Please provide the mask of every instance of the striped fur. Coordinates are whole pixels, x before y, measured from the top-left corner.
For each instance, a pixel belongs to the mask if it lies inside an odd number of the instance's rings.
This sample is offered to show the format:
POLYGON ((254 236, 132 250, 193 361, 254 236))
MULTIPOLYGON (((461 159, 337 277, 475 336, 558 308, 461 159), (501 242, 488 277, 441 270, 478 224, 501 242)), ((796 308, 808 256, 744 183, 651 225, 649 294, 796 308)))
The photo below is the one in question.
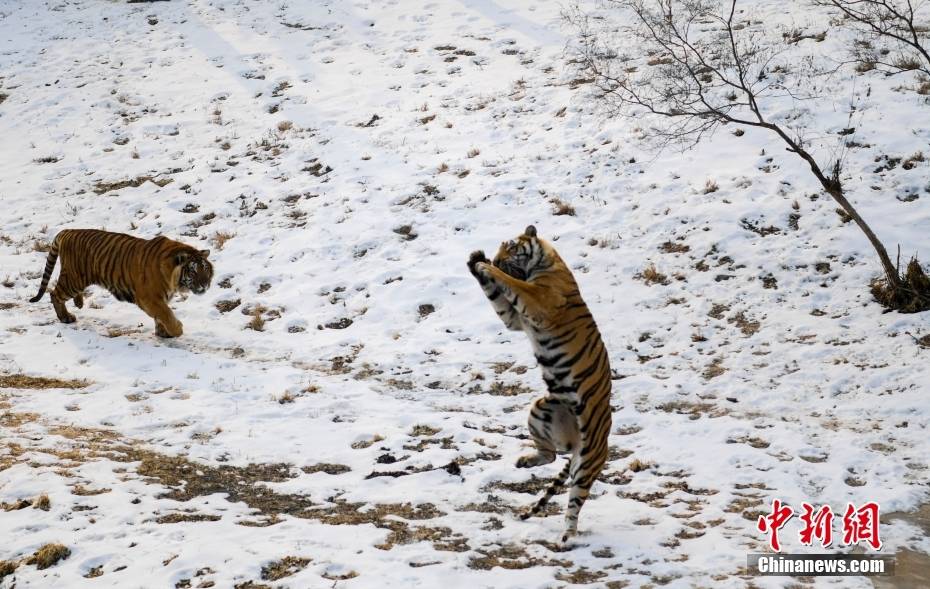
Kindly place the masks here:
POLYGON ((569 498, 563 543, 576 533, 578 516, 592 485, 601 472, 608 455, 608 437, 612 424, 610 398, 612 384, 608 356, 596 324, 581 296, 573 275, 551 244, 537 237, 535 228, 530 225, 522 236, 502 244, 492 265, 481 251, 472 252, 468 265, 493 307, 508 329, 524 332, 529 338, 549 392, 532 403, 528 424, 537 451, 519 458, 515 466, 524 468, 553 463, 557 453, 569 454, 569 461, 536 504, 523 515, 524 519, 539 513, 565 485, 569 485, 569 498))
POLYGON ((157 335, 164 337, 177 337, 183 333, 183 327, 168 306, 170 300, 178 291, 190 291, 200 295, 209 287, 214 270, 208 259, 209 250, 200 250, 161 236, 147 240, 124 234, 88 229, 67 229, 58 233, 50 247, 41 284, 37 295, 29 301, 38 302, 45 293, 57 261, 61 258, 61 270, 57 284, 50 294, 53 307, 60 321, 71 324, 76 318, 65 308, 65 302, 71 298, 77 308, 83 308, 83 292, 89 285, 99 285, 110 291, 117 300, 134 303, 155 320, 157 335))

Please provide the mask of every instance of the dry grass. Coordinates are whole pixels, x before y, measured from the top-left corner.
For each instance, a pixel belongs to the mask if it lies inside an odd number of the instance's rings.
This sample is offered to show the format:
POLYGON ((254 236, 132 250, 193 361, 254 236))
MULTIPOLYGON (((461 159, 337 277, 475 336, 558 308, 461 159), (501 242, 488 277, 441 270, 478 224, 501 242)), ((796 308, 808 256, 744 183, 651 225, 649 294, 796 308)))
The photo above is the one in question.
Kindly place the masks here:
POLYGON ((35 390, 44 389, 81 389, 85 388, 91 384, 88 380, 65 380, 53 378, 33 376, 22 374, 8 374, 6 375, 0 375, 0 388, 25 389, 31 389, 35 390))
POLYGON ((437 173, 443 173, 449 170, 449 167, 447 163, 443 162, 437 169, 437 173))
POLYGON ((636 473, 652 468, 654 465, 654 463, 643 461, 637 458, 632 460, 628 466, 628 469, 633 472, 636 473))
POLYGON ((555 577, 556 579, 567 582, 571 584, 592 584, 607 576, 607 573, 603 571, 592 571, 582 566, 574 571, 556 572, 555 577))
POLYGON ((726 373, 726 368, 722 365, 723 361, 723 358, 717 357, 709 364, 707 366, 702 374, 703 378, 709 380, 726 373))
POLYGON ((426 425, 419 424, 414 426, 410 434, 409 435, 413 437, 428 436, 432 436, 440 432, 442 428, 436 428, 426 425))
POLYGON ((5 577, 13 574, 18 566, 18 562, 10 560, 0 560, 0 581, 5 577))
POLYGON ((490 570, 496 567, 513 570, 524 569, 533 567, 546 566, 569 567, 573 565, 572 561, 543 559, 533 556, 528 553, 525 545, 507 544, 497 548, 480 548, 476 550, 480 555, 472 556, 467 564, 468 568, 480 570, 490 570))
POLYGON ((705 184, 703 191, 704 194, 709 194, 715 192, 719 190, 719 187, 715 180, 708 179, 705 184))
POLYGON ((351 570, 346 573, 339 574, 324 572, 321 576, 326 579, 334 581, 347 580, 360 576, 355 570, 351 570))
POLYGON ((23 499, 10 503, 0 503, 0 507, 3 511, 7 512, 14 511, 18 511, 29 507, 33 504, 29 500, 23 499))
POLYGON ((257 305, 250 311, 251 318, 246 327, 255 331, 260 332, 264 330, 265 321, 262 314, 266 310, 262 305, 257 305))
POLYGON ((641 279, 645 282, 646 285, 659 284, 666 285, 670 283, 666 275, 658 271, 654 264, 650 263, 647 267, 634 277, 641 279))
POLYGON ((96 194, 101 195, 111 191, 119 190, 124 188, 131 187, 135 188, 140 186, 146 182, 150 181, 154 183, 159 187, 163 187, 172 182, 173 180, 169 178, 165 178, 159 179, 153 176, 147 175, 143 175, 129 180, 123 180, 110 182, 100 181, 94 185, 93 190, 96 194))
POLYGON ((467 152, 467 156, 468 158, 472 158, 476 157, 480 154, 480 150, 477 148, 472 148, 467 152))
POLYGON ((164 524, 179 523, 200 522, 207 521, 211 522, 220 520, 222 516, 216 515, 203 514, 195 513, 173 513, 161 516, 160 516, 155 519, 155 523, 164 524))
POLYGON ((930 278, 926 274, 916 258, 912 258, 908 264, 904 274, 900 278, 901 284, 899 288, 895 288, 887 283, 885 278, 874 280, 871 285, 871 291, 874 297, 880 304, 889 309, 893 309, 903 313, 916 313, 930 309, 930 278))
POLYGON ((927 160, 922 152, 918 152, 905 159, 902 164, 902 168, 906 170, 914 169, 918 163, 922 163, 927 160))
POLYGON ((293 575, 302 570, 311 562, 311 559, 292 556, 287 556, 278 561, 274 561, 262 567, 261 572, 261 579, 267 581, 275 581, 293 575))
POLYGON ((51 543, 43 546, 30 557, 26 560, 26 564, 35 564, 37 568, 41 570, 49 568, 57 564, 60 560, 67 559, 71 553, 70 549, 65 546, 60 544, 51 543))
POLYGON ((575 216, 576 212, 572 205, 558 198, 554 198, 550 201, 554 207, 553 211, 553 215, 557 216, 566 215, 571 216, 575 216))
POLYGON ((50 507, 50 500, 47 494, 43 493, 34 500, 32 504, 32 508, 39 509, 45 511, 49 511, 50 507))
POLYGON ((917 88, 917 93, 925 96, 930 94, 930 79, 925 79, 920 82, 920 84, 917 88))
POLYGON ((231 239, 237 235, 235 233, 223 232, 218 232, 211 238, 211 242, 217 250, 222 250, 225 244, 231 239))
POLYGON ((293 124, 290 120, 280 121, 277 125, 277 130, 282 133, 285 133, 293 128, 293 124))
POLYGON ((301 467, 301 469, 304 473, 311 474, 319 472, 323 472, 329 475, 337 475, 352 471, 350 467, 342 464, 326 463, 319 463, 314 465, 301 467))
POLYGON ((668 253, 685 253, 690 251, 690 246, 681 243, 670 241, 666 241, 659 248, 661 252, 668 253))
POLYGON ((761 326, 760 322, 749 318, 741 311, 728 319, 728 322, 737 326, 746 337, 750 336, 758 332, 761 326))
POLYGON ((351 449, 364 449, 369 447, 376 443, 384 440, 384 437, 379 434, 375 434, 371 439, 357 441, 351 444, 351 449))
POLYGON ((214 306, 220 313, 226 313, 231 311, 238 307, 241 303, 241 299, 237 299, 225 300, 218 301, 214 306))
POLYGON ((106 332, 104 335, 109 338, 114 338, 136 333, 141 333, 141 329, 122 327, 108 327, 106 332))
MULTIPOLYGON (((387 542, 377 547, 389 551, 394 545, 430 540, 436 550, 469 550, 466 540, 447 529, 414 527, 410 521, 432 519, 446 515, 432 504, 390 503, 352 503, 333 497, 319 505, 303 494, 280 493, 263 483, 287 481, 295 475, 290 464, 250 464, 246 466, 214 465, 189 460, 182 456, 169 456, 138 447, 130 440, 122 440, 112 431, 68 426, 50 428, 50 433, 72 440, 81 448, 76 459, 87 460, 95 456, 102 456, 127 465, 146 481, 168 490, 158 497, 180 502, 221 493, 232 503, 241 502, 264 517, 264 521, 250 522, 246 525, 270 525, 284 515, 317 521, 329 525, 370 525, 390 531, 387 542)), ((162 522, 211 520, 217 517, 188 511, 161 516, 158 521, 162 522)), ((68 556, 68 548, 56 546, 42 548, 41 562, 46 563, 68 556)), ((344 472, 343 467, 334 464, 333 472, 344 472)), ((77 451, 58 449, 56 455, 77 451)), ((365 446, 381 440, 379 435, 365 446)))
POLYGON ((282 404, 286 404, 293 403, 296 399, 298 396, 289 391, 287 391, 274 398, 277 403, 282 404))

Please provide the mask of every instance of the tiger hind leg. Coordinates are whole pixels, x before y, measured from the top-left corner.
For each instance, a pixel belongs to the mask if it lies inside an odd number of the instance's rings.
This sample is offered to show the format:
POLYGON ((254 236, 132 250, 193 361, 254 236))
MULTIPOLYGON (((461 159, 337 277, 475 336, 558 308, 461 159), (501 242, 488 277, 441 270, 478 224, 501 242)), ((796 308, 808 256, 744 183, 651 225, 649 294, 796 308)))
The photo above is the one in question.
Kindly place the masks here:
POLYGON ((79 309, 83 308, 84 302, 84 294, 85 293, 81 292, 76 295, 72 298, 75 307, 79 309))
POLYGON ((53 307, 60 322, 65 323, 72 323, 76 321, 76 317, 67 310, 65 303, 68 300, 74 299, 83 292, 83 285, 78 285, 68 273, 63 272, 60 276, 58 282, 50 295, 53 307))
POLYGON ((577 526, 579 514, 582 507, 589 495, 591 485, 596 477, 591 476, 580 480, 575 480, 570 489, 568 506, 565 517, 565 530, 562 537, 562 543, 564 543, 577 534, 577 526))
POLYGON ((576 419, 569 406, 549 396, 545 396, 536 400, 531 407, 528 420, 528 427, 536 447, 536 452, 522 456, 516 462, 517 468, 529 468, 554 462, 557 452, 572 452, 578 445, 579 433, 576 419))
POLYGON ((554 495, 560 493, 568 477, 573 461, 573 456, 567 462, 562 470, 550 484, 543 495, 532 507, 520 514, 520 519, 524 520, 537 515, 542 511, 554 495))

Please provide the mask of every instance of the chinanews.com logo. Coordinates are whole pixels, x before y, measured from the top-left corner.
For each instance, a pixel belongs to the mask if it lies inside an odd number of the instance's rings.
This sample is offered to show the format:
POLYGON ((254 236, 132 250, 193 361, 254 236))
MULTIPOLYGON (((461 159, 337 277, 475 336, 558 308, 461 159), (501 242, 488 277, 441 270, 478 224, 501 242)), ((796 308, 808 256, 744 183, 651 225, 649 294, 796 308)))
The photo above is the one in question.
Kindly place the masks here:
POLYGON ((868 551, 880 551, 883 545, 880 535, 880 505, 870 501, 858 507, 848 502, 841 516, 841 532, 834 537, 834 520, 840 518, 829 505, 815 506, 802 501, 800 512, 778 499, 773 499, 770 512, 759 516, 756 525, 758 532, 766 534, 769 546, 773 553, 756 553, 748 555, 747 562, 750 572, 759 575, 818 576, 891 576, 894 571, 894 557, 864 553, 824 554, 781 554, 781 533, 787 533, 786 526, 796 515, 801 524, 798 534, 799 543, 804 546, 819 546, 826 549, 833 546, 853 548, 860 547, 868 551))

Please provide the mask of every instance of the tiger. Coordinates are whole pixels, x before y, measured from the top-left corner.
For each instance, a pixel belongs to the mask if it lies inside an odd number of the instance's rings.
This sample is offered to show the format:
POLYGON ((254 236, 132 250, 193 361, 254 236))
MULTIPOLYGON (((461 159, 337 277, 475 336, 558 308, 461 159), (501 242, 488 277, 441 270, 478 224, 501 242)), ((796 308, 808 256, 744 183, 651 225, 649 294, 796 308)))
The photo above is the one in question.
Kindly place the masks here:
POLYGON ((611 393, 612 381, 608 355, 597 326, 583 299, 571 271, 550 243, 538 237, 536 228, 531 225, 516 239, 503 242, 491 264, 482 250, 472 252, 467 265, 508 330, 522 331, 528 336, 548 390, 547 394, 533 401, 529 414, 528 426, 536 451, 518 458, 516 468, 529 468, 552 463, 558 454, 569 454, 568 462, 535 505, 521 513, 520 518, 524 520, 539 513, 569 481, 570 487, 562 544, 576 535, 579 513, 608 458, 608 438, 612 425, 611 393))
POLYGON ((30 302, 38 302, 44 295, 58 258, 61 257, 61 268, 57 284, 50 294, 52 304, 58 318, 62 323, 72 323, 77 319, 66 309, 65 302, 70 299, 78 309, 83 307, 85 290, 90 284, 104 287, 119 301, 134 303, 155 321, 155 332, 159 337, 172 338, 183 334, 183 326, 167 304, 176 293, 189 291, 201 295, 209 288, 213 277, 213 265, 208 259, 210 251, 198 249, 162 236, 147 240, 125 234, 93 229, 67 229, 59 232, 50 245, 41 284, 37 295, 30 302))

